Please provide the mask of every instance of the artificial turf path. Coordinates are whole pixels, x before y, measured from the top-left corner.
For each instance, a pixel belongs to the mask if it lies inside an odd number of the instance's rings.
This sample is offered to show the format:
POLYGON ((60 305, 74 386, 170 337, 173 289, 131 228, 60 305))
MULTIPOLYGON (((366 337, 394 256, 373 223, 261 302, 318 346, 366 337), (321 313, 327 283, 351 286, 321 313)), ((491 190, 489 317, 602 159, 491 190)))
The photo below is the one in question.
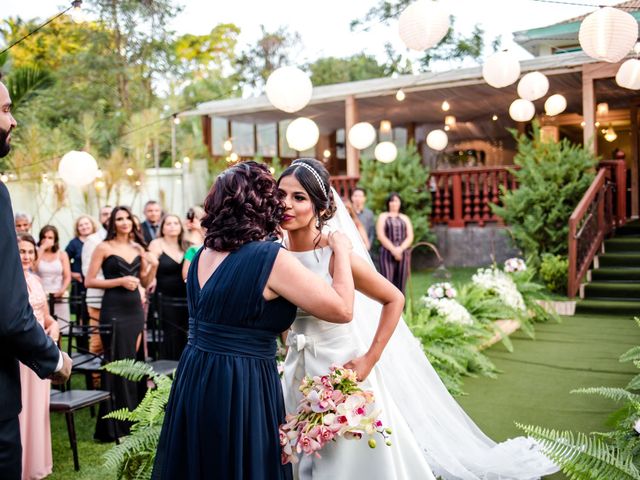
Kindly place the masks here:
MULTIPOLYGON (((577 315, 573 317, 562 317, 562 323, 536 324, 536 339, 532 340, 519 331, 512 336, 514 350, 511 354, 500 344, 496 344, 485 352, 502 372, 496 379, 472 378, 466 379, 463 388, 469 394, 459 398, 460 404, 485 433, 498 442, 522 434, 513 422, 537 425, 551 428, 585 432, 609 430, 607 419, 617 408, 615 403, 598 396, 570 394, 573 389, 599 386, 624 387, 638 370, 631 364, 618 362, 619 356, 633 346, 640 345, 640 329, 630 316, 605 316, 577 315)), ((546 478, 558 479, 565 478, 561 473, 546 478)))

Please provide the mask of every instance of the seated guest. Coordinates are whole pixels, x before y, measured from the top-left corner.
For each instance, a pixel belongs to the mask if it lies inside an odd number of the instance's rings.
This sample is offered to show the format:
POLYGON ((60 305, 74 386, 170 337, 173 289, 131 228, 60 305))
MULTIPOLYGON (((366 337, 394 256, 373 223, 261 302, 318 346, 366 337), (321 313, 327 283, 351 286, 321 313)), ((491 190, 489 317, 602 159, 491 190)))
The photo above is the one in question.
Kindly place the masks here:
MULTIPOLYGON (((20 373, 22 408, 19 419, 22 448, 22 478, 26 480, 42 479, 52 473, 52 453, 49 412, 50 380, 42 380, 29 368, 20 363, 20 373)), ((54 341, 58 341, 59 335, 58 324, 50 314, 48 310, 47 297, 40 279, 30 271, 37 257, 36 241, 29 233, 19 233, 18 238, 18 247, 29 295, 29 302, 39 323, 46 332, 54 341)))

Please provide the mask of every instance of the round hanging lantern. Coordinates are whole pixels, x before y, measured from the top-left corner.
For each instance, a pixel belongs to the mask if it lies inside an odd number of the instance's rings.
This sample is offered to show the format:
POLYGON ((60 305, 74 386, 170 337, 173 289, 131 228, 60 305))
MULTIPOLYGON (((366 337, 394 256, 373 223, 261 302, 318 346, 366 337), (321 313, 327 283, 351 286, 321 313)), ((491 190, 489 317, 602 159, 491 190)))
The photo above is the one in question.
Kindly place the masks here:
POLYGON ((547 94, 549 87, 549 80, 545 75, 538 71, 534 71, 524 75, 519 82, 517 88, 518 95, 523 99, 533 101, 543 97, 547 94))
POLYGON ((631 14, 612 7, 604 7, 588 15, 581 23, 579 33, 579 42, 584 52, 591 57, 603 61, 615 63, 621 60, 634 48, 638 35, 638 22, 631 14))
POLYGON ((78 187, 82 187, 94 181, 98 173, 98 166, 94 157, 88 153, 83 151, 70 151, 61 158, 58 167, 58 174, 66 184, 78 187))
POLYGON ((367 148, 375 142, 376 138, 376 130, 369 122, 360 122, 353 125, 349 131, 348 136, 349 143, 356 149, 363 150, 367 148))
POLYGON ((441 151, 445 149, 448 143, 448 137, 445 131, 438 129, 430 131, 426 138, 426 142, 429 147, 430 148, 437 151, 441 151))
POLYGON ((393 142, 385 141, 380 143, 375 147, 374 154, 375 158, 379 161, 383 163, 389 163, 393 162, 396 158, 398 153, 397 148, 393 142))
POLYGON ((308 150, 315 146, 319 138, 319 128, 313 120, 305 117, 301 117, 292 121, 288 126, 286 132, 286 139, 290 148, 299 152, 308 150))
POLYGON ((431 0, 417 0, 406 8, 401 14, 399 18, 399 34, 401 39, 408 49, 423 51, 436 45, 442 40, 449 30, 450 20, 448 12, 442 6, 439 2, 435 2, 431 0))
POLYGON ((295 67, 288 66, 276 69, 268 78, 266 84, 266 94, 268 99, 274 107, 289 113, 295 112, 305 107, 311 99, 312 93, 312 83, 306 73, 295 67))
POLYGON ((514 54, 509 51, 503 51, 494 54, 489 57, 484 64, 482 70, 482 74, 485 81, 490 85, 496 88, 501 88, 512 84, 517 80, 520 75, 520 63, 514 54))
POLYGON ((640 90, 640 60, 636 59, 629 59, 621 65, 616 75, 616 83, 621 87, 633 90, 640 90))
POLYGON ((567 107, 567 103, 566 98, 562 95, 558 94, 554 94, 549 97, 545 102, 544 106, 546 114, 550 116, 554 116, 559 114, 563 112, 567 107))
POLYGON ((520 122, 528 122, 534 117, 535 113, 535 106, 531 101, 520 98, 512 102, 509 108, 509 114, 511 118, 515 121, 520 122))

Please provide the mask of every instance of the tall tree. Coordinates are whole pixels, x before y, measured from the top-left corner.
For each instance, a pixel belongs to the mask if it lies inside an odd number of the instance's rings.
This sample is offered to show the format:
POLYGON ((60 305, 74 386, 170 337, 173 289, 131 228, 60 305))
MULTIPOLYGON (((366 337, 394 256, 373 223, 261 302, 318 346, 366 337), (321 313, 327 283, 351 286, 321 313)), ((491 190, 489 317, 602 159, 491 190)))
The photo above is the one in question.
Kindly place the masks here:
POLYGON ((314 62, 309 64, 307 68, 311 73, 311 79, 314 86, 324 85, 383 77, 389 74, 388 68, 378 62, 374 56, 362 53, 345 58, 328 57, 319 59, 314 62))
MULTIPOLYGON (((446 60, 456 62, 460 62, 469 59, 477 60, 481 58, 484 52, 484 30, 476 24, 470 35, 464 35, 454 30, 455 17, 451 16, 451 25, 447 34, 437 45, 426 51, 420 59, 418 67, 420 71, 428 71, 434 61, 446 60)), ((382 23, 387 25, 393 20, 397 19, 405 8, 415 0, 378 0, 378 4, 371 8, 362 18, 353 20, 350 25, 352 30, 360 29, 367 30, 375 23, 382 23)), ((500 37, 492 41, 492 47, 494 51, 500 46, 500 37)))
POLYGON ((268 32, 262 24, 261 27, 261 36, 256 43, 243 52, 238 59, 237 65, 242 74, 243 80, 246 85, 254 88, 261 87, 266 81, 268 77, 273 71, 282 66, 289 64, 292 59, 294 47, 300 44, 300 35, 296 32, 289 32, 286 27, 281 27, 274 32, 268 32))

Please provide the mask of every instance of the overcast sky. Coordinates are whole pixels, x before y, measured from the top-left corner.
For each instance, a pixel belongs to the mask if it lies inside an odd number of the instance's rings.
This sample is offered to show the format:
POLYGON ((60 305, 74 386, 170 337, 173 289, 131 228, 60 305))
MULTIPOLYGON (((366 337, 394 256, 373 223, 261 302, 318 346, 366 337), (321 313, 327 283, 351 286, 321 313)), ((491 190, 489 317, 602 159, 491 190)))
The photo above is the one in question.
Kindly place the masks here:
MULTIPOLYGON (((362 17, 370 7, 376 4, 376 0, 226 0, 181 0, 184 10, 174 21, 173 28, 180 33, 205 34, 216 24, 227 22, 236 23, 241 29, 240 45, 246 45, 259 37, 261 23, 270 31, 284 25, 301 34, 302 42, 297 60, 301 63, 323 56, 346 56, 361 52, 372 53, 384 59, 384 42, 390 42, 399 50, 404 50, 397 33, 397 23, 393 22, 390 26, 379 25, 367 32, 350 32, 349 25, 351 20, 362 17)), ((476 23, 485 29, 487 42, 501 34, 505 48, 514 46, 511 32, 547 25, 593 11, 595 6, 582 7, 539 2, 532 0, 441 0, 456 18, 456 30, 470 32, 476 23)), ((3 0, 0 9, 0 18, 17 15, 26 18, 53 16, 67 4, 58 0, 3 0)), ((612 5, 620 2, 614 0, 599 0, 595 2, 575 0, 575 3, 612 5)), ((515 50, 520 58, 530 58, 529 54, 515 45, 515 50)))

